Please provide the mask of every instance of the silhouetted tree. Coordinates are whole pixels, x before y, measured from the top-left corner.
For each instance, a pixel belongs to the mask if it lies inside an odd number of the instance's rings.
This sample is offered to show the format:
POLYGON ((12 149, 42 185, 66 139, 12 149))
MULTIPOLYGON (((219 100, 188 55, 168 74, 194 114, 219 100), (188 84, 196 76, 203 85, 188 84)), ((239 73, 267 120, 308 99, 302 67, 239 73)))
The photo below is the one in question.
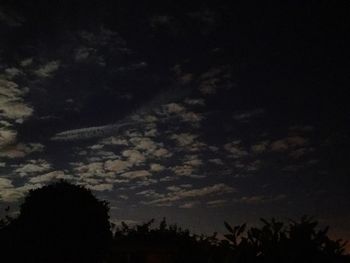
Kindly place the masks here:
POLYGON ((8 262, 89 262, 100 262, 104 258, 111 243, 112 237, 109 220, 109 207, 107 202, 96 199, 89 189, 79 186, 70 184, 64 181, 61 181, 29 192, 20 208, 20 215, 4 228, 6 233, 9 238, 9 246, 7 252, 8 262))

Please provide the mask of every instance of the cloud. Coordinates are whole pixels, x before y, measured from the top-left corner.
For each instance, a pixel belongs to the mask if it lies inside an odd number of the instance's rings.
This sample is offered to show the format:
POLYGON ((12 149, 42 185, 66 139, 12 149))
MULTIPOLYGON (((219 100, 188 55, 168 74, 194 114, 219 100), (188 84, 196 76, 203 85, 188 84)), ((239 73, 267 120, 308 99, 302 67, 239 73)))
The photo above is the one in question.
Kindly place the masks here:
POLYGON ((10 10, 5 10, 3 6, 1 6, 0 9, 0 21, 5 23, 7 26, 12 27, 18 27, 22 25, 24 21, 24 18, 22 17, 10 10))
POLYGON ((23 96, 29 91, 26 89, 20 89, 16 83, 0 78, 0 117, 2 117, 20 122, 24 119, 32 115, 33 109, 27 105, 23 101, 23 96))
POLYGON ((24 196, 29 190, 37 188, 43 186, 40 184, 26 184, 20 187, 15 187, 10 179, 0 177, 0 201, 5 202, 15 202, 24 197, 24 196))
POLYGON ((178 191, 173 191, 164 196, 164 197, 156 199, 150 201, 142 202, 142 203, 150 205, 156 205, 164 203, 172 203, 172 202, 190 198, 196 198, 205 196, 210 195, 218 195, 229 193, 231 193, 235 191, 235 189, 225 184, 216 184, 214 185, 196 189, 189 189, 191 190, 182 189, 178 191))
POLYGON ((178 176, 188 176, 192 175, 192 174, 196 169, 190 165, 180 165, 178 166, 172 167, 171 170, 178 176))
POLYGON ((234 85, 234 83, 232 83, 232 77, 230 73, 225 67, 220 67, 222 68, 212 68, 205 72, 199 76, 199 89, 202 94, 205 95, 215 94, 220 89, 231 89, 234 85))
POLYGON ((204 106, 205 104, 205 100, 201 98, 196 98, 198 99, 186 99, 185 102, 186 104, 191 105, 197 105, 204 106))
POLYGON ((127 146, 128 145, 128 141, 126 139, 112 136, 107 138, 106 138, 100 141, 101 144, 106 145, 123 145, 127 146))
POLYGON ((127 161, 131 164, 129 165, 139 165, 145 162, 146 159, 144 155, 137 150, 126 150, 122 152, 122 155, 125 157, 127 157, 127 161))
POLYGON ((116 173, 120 173, 123 172, 132 166, 132 164, 130 162, 121 160, 115 160, 113 161, 109 160, 105 162, 104 167, 107 171, 111 171, 116 173))
POLYGON ((251 146, 251 151, 256 154, 260 154, 265 152, 268 149, 269 141, 262 141, 258 143, 251 146))
POLYGON ((12 79, 19 75, 23 74, 23 73, 20 69, 13 67, 9 68, 6 68, 5 71, 6 76, 8 79, 12 79))
POLYGON ((275 140, 277 141, 272 142, 270 146, 270 148, 272 151, 279 152, 283 152, 288 150, 289 146, 287 141, 285 140, 275 140))
POLYGON ((189 165, 193 167, 197 167, 203 165, 203 164, 202 160, 198 159, 197 156, 193 156, 192 158, 190 157, 191 159, 184 162, 185 165, 189 165))
POLYGON ((105 175, 104 167, 104 163, 102 162, 92 162, 94 163, 84 164, 78 164, 74 169, 80 176, 89 177, 101 176, 104 177, 105 175))
POLYGON ((33 62, 33 58, 27 58, 21 61, 20 62, 21 67, 26 67, 30 66, 33 62))
POLYGON ((55 72, 59 69, 60 65, 60 61, 56 60, 57 61, 51 61, 42 66, 38 69, 35 72, 36 75, 43 78, 47 78, 52 77, 54 72, 55 72))
POLYGON ((181 190, 181 187, 175 186, 174 185, 172 186, 167 187, 167 190, 172 191, 177 191, 181 190))
POLYGON ((261 204, 278 201, 282 200, 286 198, 286 195, 282 194, 281 195, 273 196, 256 195, 252 196, 244 196, 238 199, 234 199, 233 202, 246 204, 255 205, 261 204))
POLYGON ((213 163, 217 165, 224 165, 223 161, 221 159, 217 158, 213 159, 209 159, 208 161, 211 163, 213 163))
POLYGON ((167 182, 174 181, 179 179, 179 177, 175 176, 166 176, 159 179, 160 182, 167 182))
POLYGON ((0 177, 0 189, 9 188, 13 187, 12 181, 9 179, 0 177))
POLYGON ((264 112, 264 110, 262 109, 255 109, 253 110, 244 112, 235 114, 233 117, 233 119, 240 121, 246 121, 254 117, 262 115, 264 112))
POLYGON ((197 201, 192 201, 194 202, 188 202, 183 204, 179 206, 179 208, 183 208, 188 209, 192 208, 198 205, 199 204, 201 203, 197 201))
POLYGON ((237 159, 239 159, 248 155, 248 151, 247 150, 243 148, 240 141, 233 141, 233 142, 225 144, 224 147, 224 149, 231 153, 230 157, 237 159))
POLYGON ((125 178, 132 179, 146 178, 152 175, 151 174, 151 173, 145 170, 135 170, 137 171, 132 171, 121 174, 120 176, 125 178))
POLYGON ((206 204, 211 207, 219 207, 227 203, 227 200, 223 199, 219 199, 219 200, 208 201, 206 204))
POLYGON ((13 130, 5 129, 0 128, 0 148, 7 145, 14 143, 16 140, 17 132, 13 130))
POLYGON ((186 110, 185 107, 177 103, 168 103, 170 104, 163 105, 163 109, 165 113, 170 114, 178 114, 182 113, 186 110))
POLYGON ((293 148, 306 146, 305 145, 309 142, 308 141, 306 138, 299 136, 291 136, 286 138, 278 140, 277 140, 271 143, 270 146, 271 151, 279 152, 283 152, 293 148))
POLYGON ((50 162, 49 164, 46 160, 40 159, 38 160, 30 160, 25 164, 21 164, 20 167, 15 170, 15 172, 19 174, 21 176, 27 176, 28 174, 32 174, 45 172, 50 170, 52 168, 50 162))
POLYGON ((191 134, 187 133, 183 133, 179 134, 173 134, 170 138, 177 141, 178 146, 184 147, 182 146, 187 146, 193 143, 194 141, 198 136, 198 135, 191 134))
POLYGON ((71 180, 75 178, 71 175, 68 175, 66 174, 62 171, 54 171, 49 173, 37 176, 30 178, 29 182, 33 184, 47 183, 52 181, 62 179, 67 180, 71 180))
POLYGON ((165 195, 157 193, 156 191, 152 189, 148 189, 148 190, 141 191, 136 193, 136 195, 140 195, 145 197, 153 199, 165 197, 163 196, 165 195))
POLYGON ((26 144, 18 143, 20 144, 5 146, 0 152, 0 157, 3 157, 11 159, 20 158, 22 158, 34 152, 39 152, 43 151, 44 147, 45 146, 39 143, 30 143, 26 144))
POLYGON ((165 167, 161 165, 156 163, 152 163, 151 165, 150 163, 150 170, 153 172, 160 172, 166 169, 165 168, 165 167))
POLYGON ((86 185, 84 186, 94 191, 112 191, 114 186, 112 185, 114 184, 101 183, 103 184, 90 185, 86 185))

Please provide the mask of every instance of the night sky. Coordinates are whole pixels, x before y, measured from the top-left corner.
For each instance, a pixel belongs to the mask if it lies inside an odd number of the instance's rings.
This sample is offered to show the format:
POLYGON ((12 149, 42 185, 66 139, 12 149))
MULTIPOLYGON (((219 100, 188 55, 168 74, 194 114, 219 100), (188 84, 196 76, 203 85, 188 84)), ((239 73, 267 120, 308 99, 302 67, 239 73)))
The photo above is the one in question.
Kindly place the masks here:
POLYGON ((345 38, 349 32, 348 1, 285 1, 277 6, 264 3, 233 4, 228 1, 98 1, 64 0, 13 1, 7 0, 0 3, 0 216, 5 214, 5 207, 10 206, 13 214, 27 191, 61 179, 90 188, 97 197, 110 201, 112 221, 134 223, 165 217, 197 233, 224 232, 223 222, 256 224, 260 217, 297 218, 305 214, 315 216, 322 225, 331 225, 332 236, 350 239, 349 102, 345 90, 349 88, 349 46, 345 38))

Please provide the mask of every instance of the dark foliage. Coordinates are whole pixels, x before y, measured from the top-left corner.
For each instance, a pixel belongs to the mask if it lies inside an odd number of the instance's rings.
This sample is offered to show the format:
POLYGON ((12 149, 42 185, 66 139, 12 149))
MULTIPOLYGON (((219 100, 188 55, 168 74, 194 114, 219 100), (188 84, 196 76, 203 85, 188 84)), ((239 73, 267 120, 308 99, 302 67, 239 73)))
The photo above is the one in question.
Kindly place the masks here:
POLYGON ((199 262, 224 262, 230 251, 220 246, 215 234, 209 237, 191 234, 189 230, 183 229, 175 224, 171 225, 167 225, 165 217, 155 229, 150 226, 154 223, 154 219, 144 224, 131 227, 122 222, 122 227, 115 230, 114 241, 114 247, 111 262, 199 262))
POLYGON ((176 225, 168 225, 164 218, 157 227, 152 227, 154 220, 132 227, 124 223, 119 227, 115 228, 113 237, 108 214, 109 208, 107 202, 97 200, 88 189, 62 181, 29 192, 20 208, 20 214, 16 219, 8 216, 0 220, 0 236, 1 262, 34 262, 38 263, 55 262, 75 263, 80 262, 88 263, 99 262, 140 263, 138 262, 169 263, 185 262, 259 263, 276 262, 285 263, 341 263, 350 262, 350 257, 344 255, 345 242, 341 240, 332 240, 328 235, 328 227, 323 229, 318 228, 318 222, 308 217, 302 217, 300 221, 291 221, 284 223, 274 219, 269 220, 261 219, 261 226, 247 228, 246 224, 232 227, 228 222, 224 223, 228 231, 224 240, 218 238, 215 232, 212 236, 196 235, 176 225))
POLYGON ((327 236, 328 228, 320 229, 317 228, 318 222, 309 217, 303 216, 299 222, 291 221, 287 224, 273 219, 270 220, 260 219, 263 224, 261 227, 253 227, 246 230, 246 225, 232 227, 225 221, 225 225, 230 234, 225 235, 228 241, 224 241, 231 249, 233 258, 233 262, 297 262, 313 263, 340 262, 350 262, 350 259, 344 256, 345 243, 341 240, 332 240, 327 236))
POLYGON ((108 214, 109 208, 106 202, 97 200, 90 191, 82 187, 74 185, 62 181, 34 190, 30 191, 20 209, 20 213, 18 217, 10 222, 4 222, 0 239, 2 242, 1 247, 5 248, 3 255, 7 258, 6 262, 99 262, 104 257, 112 239, 108 214))

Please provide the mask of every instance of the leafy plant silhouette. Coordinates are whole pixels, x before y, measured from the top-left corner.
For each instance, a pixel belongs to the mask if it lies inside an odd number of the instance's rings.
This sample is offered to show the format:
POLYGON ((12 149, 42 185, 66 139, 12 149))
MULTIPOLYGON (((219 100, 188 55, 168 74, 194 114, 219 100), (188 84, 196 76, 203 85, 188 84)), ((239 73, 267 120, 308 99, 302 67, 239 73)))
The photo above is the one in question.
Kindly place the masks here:
POLYGON ((261 219, 261 225, 248 228, 246 224, 232 226, 226 222, 223 222, 228 232, 223 240, 217 237, 216 233, 210 236, 192 234, 189 230, 181 228, 175 224, 168 224, 164 217, 157 227, 153 227, 155 219, 132 227, 123 222, 120 227, 110 224, 108 215, 109 207, 107 202, 96 199, 91 192, 83 187, 70 184, 64 181, 60 181, 29 192, 20 208, 20 214, 15 218, 8 216, 0 220, 0 239, 1 259, 5 262, 68 263, 73 262, 95 263, 100 262, 139 263, 137 262, 190 263, 221 263, 264 263, 271 262, 290 263, 294 262, 303 263, 341 263, 350 262, 349 256, 344 255, 346 242, 339 240, 332 240, 328 235, 328 227, 322 229, 318 227, 318 222, 312 218, 305 216, 297 221, 290 220, 286 223, 273 218, 269 220, 261 219))
POLYGON ((252 227, 246 231, 246 225, 237 226, 233 227, 225 221, 225 225, 229 233, 225 235, 233 254, 234 262, 327 262, 349 262, 349 258, 344 256, 346 242, 339 240, 331 240, 327 235, 329 227, 318 229, 318 222, 310 217, 304 216, 298 221, 290 220, 288 225, 273 218, 270 220, 261 219, 262 227, 252 227))
POLYGON ((109 208, 107 202, 97 200, 89 190, 83 187, 70 184, 64 181, 61 181, 29 192, 20 208, 20 213, 18 217, 6 224, 0 232, 3 240, 5 244, 1 244, 6 248, 3 256, 7 256, 7 262, 99 262, 105 255, 111 243, 112 239, 108 214, 109 208))

